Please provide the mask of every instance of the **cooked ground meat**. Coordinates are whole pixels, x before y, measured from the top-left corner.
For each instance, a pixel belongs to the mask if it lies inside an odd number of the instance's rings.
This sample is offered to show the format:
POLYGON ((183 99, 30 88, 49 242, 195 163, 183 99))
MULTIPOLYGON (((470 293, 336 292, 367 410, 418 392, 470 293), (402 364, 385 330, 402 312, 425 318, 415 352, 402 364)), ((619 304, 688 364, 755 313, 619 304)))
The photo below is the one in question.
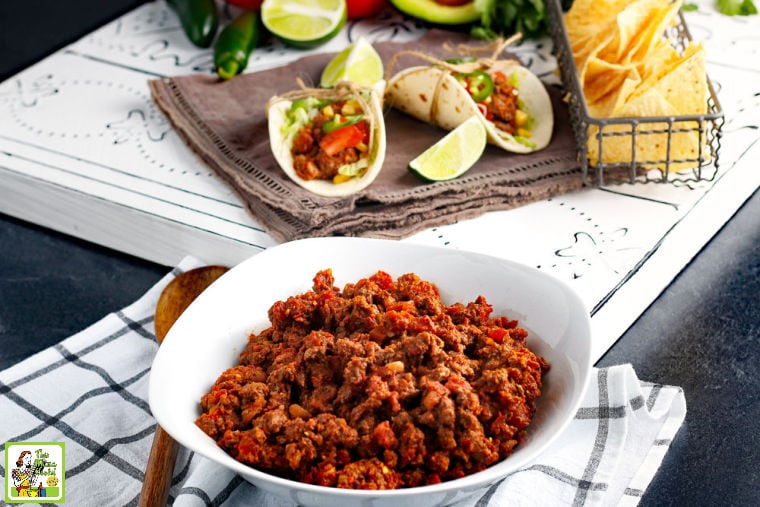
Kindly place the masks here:
POLYGON ((494 87, 490 102, 487 105, 488 111, 494 116, 491 120, 495 125, 499 129, 510 134, 514 134, 517 128, 515 116, 518 106, 518 90, 510 84, 509 78, 504 74, 500 72, 496 72, 492 76, 494 87))
MULTIPOLYGON (((363 151, 353 143, 342 143, 347 145, 335 150, 335 153, 326 153, 323 147, 324 139, 329 134, 324 131, 325 124, 333 120, 335 114, 337 114, 347 101, 335 101, 330 106, 331 114, 326 114, 323 109, 308 123, 301 127, 294 138, 291 150, 293 157, 294 170, 299 177, 305 180, 331 180, 339 174, 339 170, 342 166, 356 162, 361 158, 367 156, 366 147, 363 151)), ((364 135, 368 136, 367 124, 363 120, 358 127, 348 127, 353 130, 358 128, 362 129, 359 140, 368 142, 368 138, 364 139, 364 135)), ((338 138, 336 142, 340 145, 342 140, 339 131, 333 131, 331 135, 338 138)))
POLYGON ((492 308, 482 296, 469 304, 444 305, 435 285, 409 273, 395 280, 383 271, 338 290, 330 269, 316 273, 311 291, 274 303, 268 313, 272 325, 259 334, 252 333, 238 365, 224 372, 201 401, 202 414, 195 423, 234 458, 266 472, 311 484, 352 489, 392 489, 432 484, 472 474, 508 457, 524 437, 541 393, 542 377, 550 366, 526 347, 527 332, 505 316, 491 317, 492 308))

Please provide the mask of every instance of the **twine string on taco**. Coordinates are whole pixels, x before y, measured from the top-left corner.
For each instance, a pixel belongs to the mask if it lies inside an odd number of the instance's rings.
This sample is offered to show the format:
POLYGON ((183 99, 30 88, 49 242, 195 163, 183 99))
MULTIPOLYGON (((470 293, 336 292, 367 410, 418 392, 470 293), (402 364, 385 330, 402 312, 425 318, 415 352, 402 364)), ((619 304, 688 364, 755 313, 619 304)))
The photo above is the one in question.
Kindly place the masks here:
POLYGON ((391 58, 386 67, 386 82, 393 76, 393 68, 401 57, 410 56, 419 58, 431 64, 455 73, 466 73, 476 70, 488 70, 497 65, 510 63, 519 64, 518 60, 510 59, 498 59, 499 55, 505 51, 509 46, 521 38, 522 34, 518 33, 506 39, 499 38, 486 45, 476 46, 461 43, 453 46, 447 41, 442 44, 443 49, 457 56, 451 59, 442 59, 418 50, 404 50, 396 52, 391 58), (472 61, 451 61, 459 58, 474 58, 472 61), (489 56, 475 56, 489 51, 489 56))
POLYGON ((500 37, 495 39, 488 44, 475 46, 470 44, 463 43, 459 43, 454 46, 448 41, 443 43, 443 48, 452 53, 464 57, 472 57, 484 53, 491 52, 490 56, 482 57, 478 57, 478 62, 490 69, 498 62, 503 62, 506 60, 498 60, 498 56, 504 52, 508 47, 522 38, 522 34, 519 32, 506 39, 500 37))

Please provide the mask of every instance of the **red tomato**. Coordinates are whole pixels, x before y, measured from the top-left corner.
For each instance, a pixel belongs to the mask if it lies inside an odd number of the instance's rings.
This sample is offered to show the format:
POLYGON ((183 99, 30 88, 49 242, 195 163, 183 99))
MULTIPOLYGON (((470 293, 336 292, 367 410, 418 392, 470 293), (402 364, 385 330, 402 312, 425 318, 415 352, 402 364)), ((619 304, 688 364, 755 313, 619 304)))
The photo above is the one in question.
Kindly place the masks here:
POLYGON ((498 343, 503 343, 504 337, 508 335, 508 331, 504 329, 500 328, 496 328, 488 331, 488 336, 498 343))
POLYGON ((348 19, 365 18, 374 16, 380 12, 387 3, 387 0, 347 0, 347 13, 348 19))
POLYGON ((335 155, 345 149, 354 147, 361 143, 364 137, 364 133, 361 128, 357 127, 356 123, 327 133, 319 142, 320 147, 324 153, 330 156, 335 155))
POLYGON ((362 121, 354 125, 362 132, 362 141, 360 141, 368 145, 370 138, 369 125, 366 121, 362 121))
POLYGON ((259 10, 263 0, 226 0, 226 3, 248 10, 259 10))
POLYGON ((484 117, 488 120, 492 120, 493 116, 493 115, 486 104, 482 102, 480 102, 476 104, 476 105, 478 109, 484 117))

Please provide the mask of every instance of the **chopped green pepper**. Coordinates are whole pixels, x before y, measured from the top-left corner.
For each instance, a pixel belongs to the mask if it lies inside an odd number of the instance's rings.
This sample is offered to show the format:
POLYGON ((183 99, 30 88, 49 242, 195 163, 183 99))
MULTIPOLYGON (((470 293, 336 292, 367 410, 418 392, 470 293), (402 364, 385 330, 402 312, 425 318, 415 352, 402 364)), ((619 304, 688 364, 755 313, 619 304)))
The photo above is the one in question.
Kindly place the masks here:
POLYGON ((364 119, 364 115, 362 114, 342 116, 336 114, 331 120, 323 125, 323 132, 328 133, 350 125, 356 124, 364 119))
POLYGON ((214 62, 218 75, 223 79, 230 79, 241 72, 246 68, 251 51, 257 46, 259 34, 258 17, 256 11, 244 11, 220 32, 214 48, 214 62))

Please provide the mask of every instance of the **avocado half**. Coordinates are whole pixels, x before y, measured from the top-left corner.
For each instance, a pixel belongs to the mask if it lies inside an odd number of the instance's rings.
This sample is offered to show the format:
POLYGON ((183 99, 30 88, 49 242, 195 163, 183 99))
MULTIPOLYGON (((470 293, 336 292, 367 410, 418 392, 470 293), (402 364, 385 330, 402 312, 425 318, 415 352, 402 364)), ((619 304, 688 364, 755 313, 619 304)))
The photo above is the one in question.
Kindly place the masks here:
POLYGON ((446 25, 454 25, 470 23, 480 19, 480 13, 476 10, 474 0, 458 6, 448 6, 440 4, 432 0, 390 0, 391 4, 400 11, 410 16, 432 23, 446 25))

